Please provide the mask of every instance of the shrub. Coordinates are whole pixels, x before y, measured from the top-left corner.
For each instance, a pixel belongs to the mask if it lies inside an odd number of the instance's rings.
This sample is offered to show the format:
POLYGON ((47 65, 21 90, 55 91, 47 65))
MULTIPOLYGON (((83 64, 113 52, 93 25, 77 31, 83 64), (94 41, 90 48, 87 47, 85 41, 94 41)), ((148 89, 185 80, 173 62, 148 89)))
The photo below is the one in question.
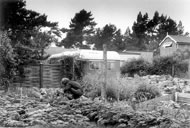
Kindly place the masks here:
MULTIPOLYGON (((99 74, 88 74, 83 77, 81 85, 82 83, 84 90, 84 95, 88 97, 91 97, 93 99, 97 97, 100 97, 101 95, 101 88, 103 85, 103 78, 101 74, 102 73, 97 73, 99 74)), ((118 85, 117 87, 118 81, 115 79, 108 79, 107 81, 106 94, 108 99, 117 100, 118 96, 116 95, 118 95, 117 91, 118 85)))
POLYGON ((159 57, 155 57, 152 64, 149 63, 141 59, 135 60, 135 59, 131 61, 126 63, 122 68, 121 66, 121 74, 123 75, 128 74, 128 76, 134 76, 134 74, 137 74, 141 76, 146 75, 168 75, 180 77, 185 76, 187 75, 188 67, 188 59, 184 60, 184 58, 188 58, 183 56, 185 55, 179 55, 179 53, 177 54, 172 55, 174 56, 159 57))
POLYGON ((183 74, 187 74, 186 73, 188 70, 188 61, 184 60, 179 60, 179 57, 177 60, 175 56, 168 56, 166 57, 158 57, 154 58, 153 63, 149 70, 149 74, 154 75, 168 75, 180 77, 182 73, 183 74))
POLYGON ((83 86, 84 94, 85 96, 90 97, 93 99, 96 97, 99 97, 101 94, 101 90, 102 80, 99 74, 86 74, 82 79, 82 81, 80 81, 82 86, 83 86))
MULTIPOLYGON (((123 77, 119 78, 113 78, 107 79, 107 83, 106 92, 107 98, 113 100, 124 100, 128 101, 132 99, 132 98, 136 96, 136 99, 143 99, 142 97, 146 96, 146 99, 151 99, 160 95, 159 89, 152 85, 142 85, 142 83, 147 83, 145 82, 147 81, 142 78, 138 77, 132 78, 126 77, 123 77), (140 95, 141 94, 143 95, 140 95)), ((81 84, 83 85, 84 91, 84 95, 93 99, 96 97, 99 97, 101 94, 101 88, 103 80, 101 76, 101 74, 89 74, 84 76, 81 84)))
POLYGON ((177 63, 176 62, 173 58, 174 57, 166 56, 168 57, 158 57, 154 58, 153 63, 150 69, 149 70, 149 74, 160 75, 172 75, 172 66, 177 63))
POLYGON ((6 89, 5 87, 6 91, 9 85, 9 81, 11 81, 14 76, 16 63, 15 62, 14 58, 13 49, 10 43, 11 41, 8 37, 6 32, 1 32, 0 30, 0 85, 6 87, 6 89))
POLYGON ((157 86, 148 84, 149 83, 142 82, 144 83, 139 84, 139 85, 135 93, 134 92, 134 97, 136 101, 137 102, 141 102, 155 98, 160 96, 161 94, 159 88, 157 86))
POLYGON ((63 57, 65 58, 61 59, 61 66, 62 66, 61 70, 62 68, 61 73, 61 77, 67 77, 67 78, 76 80, 81 79, 84 75, 84 71, 85 71, 84 69, 86 62, 87 61, 75 60, 75 57, 67 56, 68 57, 63 57), (73 69, 74 66, 74 71, 73 69), (74 79, 73 77, 74 75, 74 79))
POLYGON ((127 76, 134 76, 134 74, 137 74, 141 76, 143 75, 147 75, 148 73, 149 67, 151 66, 150 63, 149 63, 146 61, 142 59, 134 59, 128 62, 123 66, 121 68, 121 73, 122 75, 127 74, 129 75, 127 76))

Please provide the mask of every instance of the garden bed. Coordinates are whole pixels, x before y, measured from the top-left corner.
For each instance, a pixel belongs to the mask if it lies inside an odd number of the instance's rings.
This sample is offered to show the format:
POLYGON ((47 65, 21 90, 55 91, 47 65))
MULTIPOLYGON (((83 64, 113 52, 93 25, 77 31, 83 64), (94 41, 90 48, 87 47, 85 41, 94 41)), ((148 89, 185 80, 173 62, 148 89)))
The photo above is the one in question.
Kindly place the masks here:
MULTIPOLYGON (((1 100, 0 105, 0 123, 2 127, 42 127, 40 126, 47 127, 78 128, 86 128, 109 127, 122 128, 126 127, 131 128, 158 128, 162 126, 169 128, 173 128, 173 126, 180 127, 185 126, 182 128, 189 127, 189 115, 184 111, 177 108, 171 108, 176 110, 176 112, 171 111, 167 110, 165 106, 157 106, 157 108, 151 111, 137 110, 133 110, 131 106, 128 105, 128 102, 124 101, 111 103, 103 102, 97 98, 94 100, 85 97, 75 100, 68 100, 64 97, 60 96, 56 96, 57 89, 51 89, 45 92, 48 92, 48 94, 42 97, 38 97, 35 93, 38 93, 38 91, 32 94, 33 90, 29 91, 32 92, 28 96, 23 93, 21 98, 19 93, 13 93, 9 92, 5 94, 3 92, 0 96, 1 100)), ((25 92, 27 90, 22 90, 25 92)))

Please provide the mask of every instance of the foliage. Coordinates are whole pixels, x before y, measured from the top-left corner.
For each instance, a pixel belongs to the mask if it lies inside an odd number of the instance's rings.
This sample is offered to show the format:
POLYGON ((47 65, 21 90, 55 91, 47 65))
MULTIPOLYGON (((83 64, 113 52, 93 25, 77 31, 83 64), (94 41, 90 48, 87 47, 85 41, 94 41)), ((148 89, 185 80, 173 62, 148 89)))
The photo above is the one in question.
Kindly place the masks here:
POLYGON ((153 59, 153 63, 149 63, 144 60, 140 59, 136 60, 134 59, 128 62, 124 65, 121 68, 121 74, 123 75, 128 74, 128 76, 134 76, 134 74, 137 74, 141 76, 146 75, 168 75, 180 77, 184 76, 187 73, 188 69, 188 63, 189 54, 190 54, 188 50, 183 51, 179 51, 179 50, 172 55, 174 56, 158 57, 158 56, 153 59))
POLYGON ((174 75, 179 77, 181 73, 186 73, 188 70, 188 61, 183 60, 183 57, 178 57, 174 55, 175 56, 159 57, 154 58, 152 67, 150 68, 149 73, 150 74, 161 75, 165 74, 166 75, 174 75), (171 71, 174 70, 173 72, 171 71))
POLYGON ((134 74, 137 74, 141 76, 142 75, 147 75, 149 72, 149 68, 151 65, 151 64, 142 59, 134 59, 128 62, 126 62, 126 64, 121 67, 121 74, 128 74, 128 76, 134 76, 134 74))
MULTIPOLYGON (((21 67, 28 64, 33 63, 39 63, 38 58, 39 60, 39 57, 38 50, 35 49, 39 46, 39 42, 35 42, 37 37, 39 40, 39 36, 38 38, 37 35, 41 36, 40 32, 39 31, 40 28, 47 27, 51 28, 51 32, 56 34, 59 35, 57 25, 57 23, 47 21, 47 17, 44 13, 43 15, 37 12, 31 10, 27 10, 26 7, 26 1, 22 0, 14 0, 6 1, 8 0, 3 0, 2 2, 1 0, 2 8, 2 13, 3 11, 2 17, 3 21, 0 28, 2 30, 6 30, 10 39, 10 43, 13 49, 14 54, 14 58, 16 61, 17 67, 18 65, 17 69, 20 75, 22 75, 22 71, 18 70, 20 69, 23 70, 21 67), (35 39, 35 41, 32 40, 35 39)), ((44 43, 45 41, 44 40, 40 43, 44 43)))
POLYGON ((123 51, 125 48, 125 44, 123 40, 124 38, 122 34, 121 35, 121 30, 116 28, 116 26, 112 24, 107 25, 109 24, 105 25, 101 30, 100 28, 96 29, 96 30, 95 34, 91 37, 90 38, 89 42, 91 43, 89 44, 94 44, 94 48, 100 50, 104 49, 103 48, 103 44, 107 44, 107 49, 110 50, 119 51, 123 51))
POLYGON ((27 65, 32 63, 37 64, 35 63, 40 63, 40 59, 44 59, 43 52, 44 48, 48 46, 51 42, 54 37, 52 37, 52 34, 59 36, 59 30, 57 27, 57 23, 47 21, 47 17, 44 13, 43 15, 37 12, 30 10, 26 9, 26 1, 24 0, 3 0, 1 1, 2 13, 1 18, 2 23, 0 27, 1 30, 3 30, 7 31, 7 36, 9 37, 10 41, 9 43, 11 48, 12 48, 12 52, 15 65, 11 67, 11 64, 7 70, 7 71, 12 70, 16 70, 16 74, 20 76, 20 78, 24 78, 24 65, 27 65), (51 29, 50 32, 52 33, 44 33, 40 31, 43 27, 47 27, 51 29))
POLYGON ((67 30, 67 34, 65 39, 62 40, 60 44, 57 45, 61 46, 65 46, 63 47, 67 48, 75 47, 80 48, 89 48, 88 44, 84 44, 84 42, 86 42, 88 36, 89 36, 94 33, 94 27, 96 24, 93 20, 91 12, 87 12, 87 11, 83 9, 78 14, 77 12, 72 20, 71 18, 70 29, 67 30))
POLYGON ((31 54, 34 54, 34 59, 39 60, 44 60, 48 58, 49 56, 45 53, 44 49, 45 49, 50 46, 51 43, 53 42, 57 42, 57 40, 52 34, 54 33, 50 31, 45 31, 43 32, 39 29, 36 30, 33 30, 32 37, 31 41, 30 39, 31 44, 30 49, 31 49, 33 53, 31 54))
POLYGON ((145 13, 144 15, 140 12, 138 13, 137 18, 132 27, 133 32, 132 35, 132 36, 135 41, 133 42, 133 46, 137 47, 140 50, 146 50, 146 49, 150 50, 154 50, 158 48, 159 44, 163 38, 168 34, 166 33, 173 35, 183 35, 184 33, 184 31, 183 26, 181 20, 178 25, 174 20, 169 17, 162 15, 161 16, 157 10, 154 14, 153 18, 151 20, 148 16, 148 13, 145 13))
POLYGON ((155 98, 161 96, 161 94, 159 88, 157 86, 148 84, 149 83, 143 83, 139 84, 139 85, 135 93, 134 94, 135 101, 139 103, 140 102, 141 102, 155 98))
POLYGON ((171 76, 172 72, 172 67, 174 63, 175 65, 176 61, 173 60, 173 57, 168 56, 166 57, 158 57, 154 58, 153 63, 153 65, 151 69, 150 70, 150 74, 160 75, 164 75, 162 74, 166 75, 170 74, 171 76))
MULTIPOLYGON (((141 77, 136 77, 132 79, 131 79, 128 77, 122 77, 117 79, 115 78, 108 78, 107 83, 106 90, 107 100, 110 101, 117 101, 121 100, 123 101, 127 101, 131 102, 133 98, 136 98, 136 101, 141 102, 139 101, 143 101, 142 99, 146 100, 154 98, 160 95, 160 90, 156 87, 147 83, 146 80, 139 78, 141 77), (142 83, 146 83, 147 84, 142 84, 142 83)), ((101 74, 88 74, 83 77, 81 85, 83 85, 84 91, 84 95, 93 99, 99 97, 101 94, 101 88, 103 83, 103 79, 101 76, 101 74)))
POLYGON ((83 79, 81 78, 84 76, 85 72, 85 66, 87 62, 85 61, 80 60, 76 60, 75 56, 73 57, 67 56, 62 59, 61 60, 61 66, 64 67, 60 69, 62 69, 61 72, 61 78, 66 77, 70 79, 77 80, 83 79))
POLYGON ((5 86, 7 87, 14 76, 16 63, 15 63, 13 51, 12 46, 10 44, 10 39, 8 37, 6 32, 0 32, 0 84, 1 86, 5 86))

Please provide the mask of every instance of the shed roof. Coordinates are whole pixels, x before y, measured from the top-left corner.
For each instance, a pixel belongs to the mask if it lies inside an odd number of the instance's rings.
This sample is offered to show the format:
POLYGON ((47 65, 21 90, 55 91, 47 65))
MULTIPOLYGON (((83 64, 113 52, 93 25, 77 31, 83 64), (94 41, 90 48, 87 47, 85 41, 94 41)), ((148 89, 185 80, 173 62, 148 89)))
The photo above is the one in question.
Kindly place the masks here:
POLYGON ((161 46, 162 44, 165 40, 165 39, 169 38, 175 42, 175 43, 182 44, 186 44, 190 45, 190 37, 179 35, 167 35, 161 42, 159 45, 161 46))
POLYGON ((177 43, 189 43, 190 45, 190 37, 183 36, 177 35, 170 35, 170 37, 174 39, 177 43))
MULTIPOLYGON (((103 51, 93 50, 76 50, 74 51, 67 51, 60 53, 51 55, 49 58, 49 59, 54 58, 60 58, 64 56, 78 56, 79 59, 88 60, 103 60, 103 51)), ((120 60, 120 56, 117 52, 113 51, 107 51, 107 60, 120 60)))

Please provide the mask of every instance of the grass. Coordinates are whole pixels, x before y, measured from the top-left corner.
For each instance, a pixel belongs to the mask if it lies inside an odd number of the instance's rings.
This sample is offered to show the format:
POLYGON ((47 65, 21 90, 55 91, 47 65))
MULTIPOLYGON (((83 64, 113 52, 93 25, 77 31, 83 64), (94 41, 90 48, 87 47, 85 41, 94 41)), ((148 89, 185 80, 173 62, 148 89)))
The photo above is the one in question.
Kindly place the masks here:
MULTIPOLYGON (((136 76, 133 78, 128 77, 126 76, 122 76, 124 77, 116 78, 108 78, 107 81, 107 85, 106 90, 107 98, 113 100, 120 100, 131 101, 134 96, 139 89, 143 88, 145 92, 146 91, 149 91, 156 94, 159 94, 159 89, 155 87, 153 87, 153 85, 148 84, 148 82, 142 78, 137 76, 136 76), (145 85, 147 86, 144 86, 145 85)), ((103 84, 103 78, 98 74, 87 74, 87 75, 83 77, 82 83, 84 88, 85 96, 93 98, 100 96, 101 92, 101 87, 103 84)))

